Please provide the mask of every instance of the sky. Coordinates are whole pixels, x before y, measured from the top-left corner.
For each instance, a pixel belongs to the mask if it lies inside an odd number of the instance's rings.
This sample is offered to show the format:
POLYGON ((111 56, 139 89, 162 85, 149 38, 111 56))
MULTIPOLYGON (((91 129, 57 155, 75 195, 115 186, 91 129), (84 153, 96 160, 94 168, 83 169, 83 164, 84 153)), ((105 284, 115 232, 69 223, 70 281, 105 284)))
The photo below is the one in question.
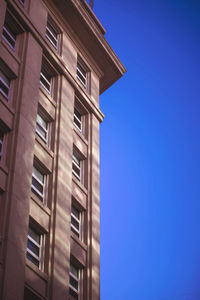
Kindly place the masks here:
POLYGON ((100 128, 100 134, 101 236, 101 300, 200 300, 200 124, 200 1, 190 0, 94 0, 94 11, 106 30, 105 37, 127 69, 127 73, 100 97, 100 108, 106 116, 100 128))

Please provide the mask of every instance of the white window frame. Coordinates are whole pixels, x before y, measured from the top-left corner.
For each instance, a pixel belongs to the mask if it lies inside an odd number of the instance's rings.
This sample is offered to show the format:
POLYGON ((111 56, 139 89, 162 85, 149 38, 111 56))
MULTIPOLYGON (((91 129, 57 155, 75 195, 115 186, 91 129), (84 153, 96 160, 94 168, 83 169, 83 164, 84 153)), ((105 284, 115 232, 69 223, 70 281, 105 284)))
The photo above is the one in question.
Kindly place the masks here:
POLYGON ((24 8, 25 4, 25 0, 19 0, 19 1, 22 5, 24 8))
POLYGON ((37 113, 36 124, 36 132, 43 141, 47 144, 48 142, 48 136, 49 126, 49 122, 45 120, 41 114, 40 113, 40 112, 37 113), (46 124, 47 128, 46 128, 39 122, 38 117, 39 116, 41 117, 46 124), (45 139, 37 128, 38 125, 45 133, 46 134, 46 138, 45 139))
POLYGON ((78 211, 79 215, 79 220, 73 213, 71 208, 71 218, 74 219, 75 219, 75 220, 79 225, 79 229, 76 228, 72 223, 71 221, 71 229, 73 229, 72 231, 74 230, 77 234, 80 240, 81 238, 81 213, 72 203, 72 207, 73 207, 78 211))
POLYGON ((50 18, 48 18, 46 28, 46 36, 47 38, 57 51, 58 47, 58 37, 59 33, 58 31, 53 24, 50 18), (52 27, 55 32, 56 32, 57 36, 54 35, 54 34, 49 27, 51 26, 52 27), (52 41, 55 40, 55 43, 52 41), (52 35, 52 40, 51 38, 52 35))
MULTIPOLYGON (((28 241, 27 242, 27 254, 28 252, 32 257, 38 261, 38 266, 31 261, 32 263, 40 269, 42 269, 42 253, 43 241, 44 237, 43 234, 39 233, 33 226, 29 225, 29 229, 30 228, 34 231, 35 231, 36 234, 39 235, 40 239, 40 244, 37 242, 28 234, 28 240, 29 240, 39 249, 39 256, 38 256, 28 248, 28 241)), ((28 258, 27 259, 30 261, 28 258)))
POLYGON ((4 137, 4 133, 0 128, 0 134, 2 134, 3 138, 2 136, 2 140, 0 136, 0 146, 1 147, 0 152, 0 161, 3 154, 3 143, 4 137))
POLYGON ((82 178, 82 160, 78 157, 76 153, 73 153, 72 158, 72 172, 77 179, 81 182, 82 178), (73 168, 73 164, 77 167, 80 173, 80 177, 73 168), (76 161, 77 159, 80 163, 80 166, 76 161))
POLYGON ((2 35, 4 39, 13 50, 15 50, 16 42, 16 38, 14 37, 13 36, 6 27, 4 24, 3 29, 2 35), (4 30, 9 37, 10 37, 14 44, 14 46, 11 46, 13 45, 9 43, 11 42, 9 42, 4 34, 4 30))
POLYGON ((8 89, 8 94, 6 94, 0 87, 0 91, 4 96, 4 97, 8 99, 9 98, 10 84, 10 80, 5 74, 5 73, 0 70, 0 80, 3 85, 8 89), (2 75, 5 76, 5 77, 9 83, 9 85, 6 83, 2 77, 2 75))
POLYGON ((50 94, 51 94, 52 82, 52 78, 51 76, 50 81, 46 78, 41 69, 40 76, 40 83, 45 90, 50 94), (41 80, 41 76, 43 78, 45 82, 49 85, 49 89, 45 86, 41 80))
POLYGON ((42 202, 44 203, 45 195, 45 191, 46 179, 46 175, 44 174, 34 165, 34 168, 39 172, 40 172, 44 179, 44 182, 43 182, 38 178, 37 177, 33 172, 32 170, 32 176, 42 187, 43 193, 40 192, 33 184, 32 182, 31 185, 31 189, 33 189, 37 195, 38 195, 41 200, 42 198, 42 202))
POLYGON ((84 87, 85 88, 87 88, 87 84, 88 74, 87 76, 88 72, 86 68, 79 60, 78 58, 77 65, 77 71, 76 76, 81 83, 84 87), (84 70, 86 74, 84 75, 80 69, 79 66, 84 70), (85 80, 85 82, 83 81, 79 75, 80 72, 80 74, 85 80))
POLYGON ((80 128, 75 122, 75 120, 74 123, 75 127, 82 133, 83 122, 81 113, 78 111, 76 107, 74 109, 74 119, 78 120, 76 121, 80 124, 80 128), (76 111, 80 114, 80 118, 77 116, 76 111))
POLYGON ((69 275, 69 276, 73 278, 78 284, 78 289, 77 289, 69 283, 69 288, 73 290, 79 299, 80 289, 80 269, 73 264, 73 267, 77 269, 78 271, 78 277, 75 276, 70 270, 69 275))

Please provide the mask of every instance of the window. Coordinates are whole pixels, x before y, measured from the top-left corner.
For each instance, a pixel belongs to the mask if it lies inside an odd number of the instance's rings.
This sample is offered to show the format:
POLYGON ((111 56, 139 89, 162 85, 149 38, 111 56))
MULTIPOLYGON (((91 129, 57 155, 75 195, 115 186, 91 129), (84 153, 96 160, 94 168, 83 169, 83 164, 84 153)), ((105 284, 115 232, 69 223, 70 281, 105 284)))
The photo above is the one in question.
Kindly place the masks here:
POLYGON ((0 91, 8 100, 9 94, 10 84, 10 80, 0 69, 0 91))
POLYGON ((22 31, 18 24, 16 23, 14 19, 8 11, 6 12, 5 21, 4 23, 2 35, 4 39, 9 45, 13 50, 15 50, 16 42, 17 35, 22 31))
POLYGON ((74 232, 80 239, 81 231, 81 212, 73 205, 72 204, 71 213, 71 228, 72 232, 74 232))
POLYGON ((33 226, 29 225, 28 234, 27 249, 27 253, 26 255, 29 260, 35 265, 39 268, 41 269, 41 264, 42 248, 42 241, 43 237, 42 234, 37 231, 33 226))
POLYGON ((74 124, 79 131, 82 132, 82 117, 79 111, 75 108, 74 109, 74 124))
POLYGON ((48 70, 43 64, 42 67, 40 75, 40 82, 41 84, 50 95, 51 92, 51 86, 52 76, 48 70))
POLYGON ((48 17, 46 29, 46 36, 47 38, 56 49, 58 48, 58 29, 57 31, 56 27, 50 17, 48 17))
POLYGON ((83 62, 78 59, 77 66, 77 73, 76 75, 78 79, 85 88, 87 87, 87 71, 86 67, 85 67, 83 62))
POLYGON ((70 295, 74 297, 76 299, 78 299, 79 293, 79 284, 80 270, 76 265, 71 262, 70 265, 69 281, 70 295))
POLYGON ((44 201, 45 191, 45 176, 39 169, 34 166, 33 167, 32 176, 32 180, 31 189, 34 194, 40 198, 40 200, 44 201))
POLYGON ((19 1, 24 7, 25 1, 25 0, 19 0, 19 1))
POLYGON ((81 161, 76 153, 77 152, 74 152, 72 158, 72 172, 79 181, 81 181, 81 173, 82 161, 81 161))
POLYGON ((0 161, 3 153, 3 142, 4 134, 2 130, 0 128, 0 161))
POLYGON ((42 117, 40 113, 37 113, 36 126, 36 132, 45 143, 47 143, 48 139, 48 122, 42 117))

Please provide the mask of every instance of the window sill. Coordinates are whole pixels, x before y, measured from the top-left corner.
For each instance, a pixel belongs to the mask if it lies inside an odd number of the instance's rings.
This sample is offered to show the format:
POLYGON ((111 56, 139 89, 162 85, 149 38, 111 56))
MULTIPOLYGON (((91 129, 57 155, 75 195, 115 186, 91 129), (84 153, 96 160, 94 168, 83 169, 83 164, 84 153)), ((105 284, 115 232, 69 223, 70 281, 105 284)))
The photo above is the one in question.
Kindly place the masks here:
POLYGON ((36 132, 35 138, 36 140, 46 152, 48 152, 49 155, 53 158, 54 158, 54 154, 52 150, 51 150, 46 143, 45 145, 45 141, 44 143, 41 138, 37 135, 37 134, 36 132))
POLYGON ((3 46, 4 46, 11 56, 15 59, 18 64, 20 64, 20 60, 17 55, 16 52, 16 50, 13 50, 7 43, 4 39, 3 36, 1 40, 3 46))
POLYGON ((26 258, 26 266, 39 276, 40 278, 47 282, 48 280, 48 275, 44 272, 43 272, 36 266, 26 258))
POLYGON ((50 94, 45 90, 46 89, 42 87, 40 83, 40 93, 41 91, 44 96, 45 94, 45 96, 51 103, 55 108, 56 106, 56 100, 54 100, 52 96, 50 95, 52 94, 50 94))
POLYGON ((73 128, 76 133, 84 143, 88 146, 88 142, 84 136, 75 126, 74 124, 74 128, 73 128))
POLYGON ((89 96, 90 96, 89 87, 87 86, 85 87, 76 76, 76 80, 77 84, 82 91, 89 96))
POLYGON ((72 181, 79 186, 79 187, 87 196, 88 192, 87 190, 82 183, 77 180, 79 179, 75 179, 77 178, 72 174, 72 181))
POLYGON ((15 113, 12 107, 11 106, 11 102, 9 98, 8 99, 5 97, 0 93, 0 101, 9 111, 9 113, 10 111, 13 116, 15 113))
POLYGON ((35 194, 31 191, 31 199, 43 210, 46 214, 50 216, 51 215, 51 211, 43 202, 39 200, 35 194))
POLYGON ((78 243, 83 250, 87 251, 87 245, 82 241, 71 231, 71 238, 77 243, 78 243))

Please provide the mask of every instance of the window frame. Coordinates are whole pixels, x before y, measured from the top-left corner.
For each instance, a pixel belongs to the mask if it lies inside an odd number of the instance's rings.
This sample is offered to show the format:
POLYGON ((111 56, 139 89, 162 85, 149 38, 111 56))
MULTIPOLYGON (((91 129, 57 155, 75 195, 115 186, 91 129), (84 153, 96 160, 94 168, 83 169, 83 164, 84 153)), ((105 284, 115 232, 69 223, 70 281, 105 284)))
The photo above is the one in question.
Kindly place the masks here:
POLYGON ((47 175, 46 176, 45 172, 41 171, 41 168, 34 164, 33 163, 32 176, 31 190, 42 202, 43 203, 45 204, 45 195, 46 189, 47 177, 46 179, 47 175), (38 178, 37 177, 33 172, 34 167, 43 177, 44 178, 44 182, 43 182, 38 178), (40 186, 42 186, 43 193, 42 193, 34 186, 33 181, 33 177, 37 182, 37 184, 38 182, 40 186))
POLYGON ((5 16, 5 18, 3 27, 2 36, 5 41, 14 52, 16 51, 17 39, 18 35, 24 31, 20 23, 16 18, 14 14, 9 10, 7 10, 5 16))
POLYGON ((77 60, 76 73, 76 77, 83 87, 87 90, 88 90, 89 86, 88 82, 89 80, 89 70, 88 68, 81 58, 78 56, 77 60), (82 79, 83 77, 83 81, 82 79))
POLYGON ((79 299, 80 291, 80 273, 81 271, 79 267, 75 264, 71 262, 70 263, 69 279, 69 290, 73 290, 71 291, 74 292, 76 295, 77 299, 79 299), (77 290, 76 287, 73 286, 70 282, 70 277, 77 282, 78 288, 77 290), (71 271, 71 267, 75 268, 77 270, 78 276, 78 277, 74 275, 71 271))
POLYGON ((19 0, 19 1, 24 8, 25 6, 25 0, 23 1, 24 0, 19 0))
POLYGON ((2 69, 0 69, 0 82, 8 89, 8 93, 7 94, 3 91, 1 87, 0 88, 0 92, 8 101, 10 92, 10 87, 11 81, 5 73, 5 72, 2 71, 2 69), (3 78, 3 76, 5 77, 8 82, 7 84, 3 78))
POLYGON ((75 105, 74 110, 74 118, 73 122, 75 126, 80 132, 81 133, 83 133, 83 117, 82 115, 76 107, 75 105), (80 127, 76 124, 75 120, 77 120, 78 123, 80 123, 80 127), (77 116, 76 111, 80 116, 80 118, 77 116))
POLYGON ((83 166, 83 162, 80 157, 79 154, 78 156, 76 151, 73 151, 72 158, 72 174, 81 182, 82 182, 82 178, 83 166), (77 174, 73 167, 74 164, 77 169, 78 167, 78 169, 80 173, 80 175, 77 174), (80 164, 80 165, 75 161, 78 160, 80 164))
POLYGON ((3 29, 2 36, 3 38, 10 47, 15 51, 16 47, 16 39, 17 35, 15 36, 14 37, 8 29, 7 29, 5 25, 4 24, 3 29), (14 44, 14 46, 12 46, 12 45, 9 41, 4 34, 5 31, 6 33, 13 42, 14 44))
POLYGON ((50 16, 48 16, 47 21, 46 27, 46 31, 45 35, 46 37, 56 50, 58 50, 59 40, 59 36, 60 30, 59 32, 57 25, 56 27, 55 23, 50 16), (54 34, 49 26, 52 27, 53 31, 55 31, 56 35, 56 37, 54 34), (52 36, 56 43, 54 43, 50 37, 52 36), (50 36, 48 34, 49 32, 50 36))
POLYGON ((27 240, 27 244, 26 255, 27 259, 39 269, 42 270, 43 268, 43 259, 44 241, 44 234, 39 230, 31 223, 30 222, 28 229, 27 240), (38 250, 39 248, 39 256, 36 255, 32 250, 28 248, 28 243, 29 241, 35 245, 38 250), (34 238, 30 236, 29 231, 30 228, 35 234, 39 236, 40 242, 40 243, 34 240, 34 238), (27 257, 27 253, 28 254, 33 257, 37 262, 38 260, 38 265, 36 264, 31 260, 27 257))
POLYGON ((79 240, 80 239, 82 238, 81 234, 82 228, 82 213, 72 202, 71 211, 71 223, 70 221, 71 230, 77 237, 78 235, 79 240), (73 219, 78 223, 79 229, 76 228, 72 223, 72 219, 73 219), (72 208, 73 208, 78 212, 79 216, 79 218, 77 218, 73 212, 72 208))
POLYGON ((44 144, 48 144, 49 140, 49 121, 45 118, 44 118, 42 113, 38 110, 36 118, 36 132, 39 137, 46 143, 44 144), (46 128, 44 127, 42 123, 39 122, 38 117, 39 116, 46 124, 46 128), (41 134, 37 127, 41 128, 42 132, 43 130, 46 135, 46 138, 41 134))
POLYGON ((52 77, 51 74, 48 74, 49 73, 47 71, 43 69, 43 66, 42 66, 40 74, 40 83, 45 90, 51 95, 52 89, 52 79, 53 75, 52 77), (43 82, 42 83, 41 76, 43 80, 44 79, 45 82, 49 85, 49 89, 47 88, 43 82), (47 73, 45 74, 50 75, 50 79, 49 81, 48 79, 45 75, 44 73, 47 73))

